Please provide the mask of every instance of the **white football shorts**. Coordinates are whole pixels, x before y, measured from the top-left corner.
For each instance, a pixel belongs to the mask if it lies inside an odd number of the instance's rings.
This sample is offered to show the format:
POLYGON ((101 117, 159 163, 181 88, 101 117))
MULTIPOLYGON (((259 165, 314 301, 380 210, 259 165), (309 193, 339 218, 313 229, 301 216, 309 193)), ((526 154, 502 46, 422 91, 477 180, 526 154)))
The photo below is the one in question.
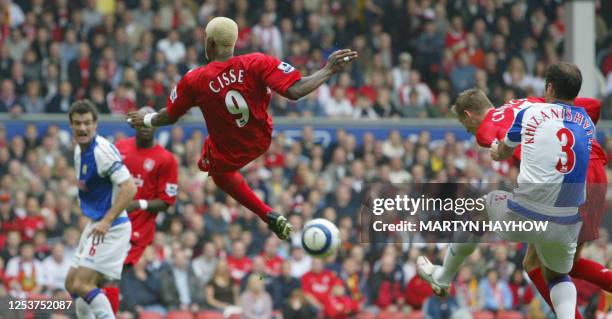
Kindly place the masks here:
POLYGON ((102 274, 109 280, 120 280, 124 261, 130 249, 130 242, 132 226, 129 221, 112 226, 106 234, 103 241, 94 245, 93 237, 89 235, 97 222, 90 221, 85 228, 81 235, 78 247, 73 259, 72 266, 76 268, 81 267, 89 268, 102 274))
MULTIPOLYGON (((581 221, 576 223, 568 224, 562 224, 549 221, 545 230, 522 231, 508 227, 502 227, 502 231, 496 231, 497 234, 504 239, 515 242, 526 242, 533 245, 541 262, 548 268, 559 273, 569 273, 572 268, 577 245, 577 239, 582 225, 581 221)), ((493 191, 486 195, 486 207, 489 220, 494 221, 510 221, 518 223, 525 222, 535 221, 508 208, 508 200, 513 201, 513 193, 502 191, 493 191)))

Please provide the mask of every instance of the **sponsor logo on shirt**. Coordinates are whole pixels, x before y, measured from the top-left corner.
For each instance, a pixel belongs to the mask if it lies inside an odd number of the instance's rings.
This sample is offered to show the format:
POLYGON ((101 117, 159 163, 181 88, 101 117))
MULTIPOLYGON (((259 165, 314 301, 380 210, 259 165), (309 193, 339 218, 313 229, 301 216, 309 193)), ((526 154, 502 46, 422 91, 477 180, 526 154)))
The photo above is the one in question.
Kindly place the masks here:
POLYGON ((285 62, 281 62, 278 66, 277 68, 281 70, 286 74, 290 73, 296 69, 291 65, 285 62))
POLYGON ((152 159, 148 158, 144 160, 143 167, 147 172, 149 172, 153 169, 155 165, 155 161, 152 159))
POLYGON ((172 91, 171 90, 170 99, 173 104, 174 103, 177 97, 177 88, 175 85, 172 91))
POLYGON ((140 174, 137 174, 139 175, 133 177, 134 179, 135 185, 139 188, 141 188, 144 184, 144 182, 140 174))
POLYGON ((167 183, 166 186, 165 191, 168 196, 173 197, 177 195, 177 192, 178 188, 177 184, 175 184, 167 183))

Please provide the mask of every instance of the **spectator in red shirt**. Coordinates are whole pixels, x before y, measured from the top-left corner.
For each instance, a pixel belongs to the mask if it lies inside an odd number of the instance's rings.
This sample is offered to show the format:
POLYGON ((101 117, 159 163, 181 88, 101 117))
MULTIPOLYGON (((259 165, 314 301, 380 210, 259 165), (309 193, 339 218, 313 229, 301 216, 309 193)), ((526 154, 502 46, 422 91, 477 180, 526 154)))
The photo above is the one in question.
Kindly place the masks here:
POLYGON ((445 37, 445 47, 451 49, 454 54, 465 48, 467 44, 466 39, 467 35, 464 29, 463 21, 460 16, 453 16, 451 19, 451 24, 449 29, 445 37))
POLYGON ((404 300, 404 296, 402 292, 401 286, 403 282, 403 274, 401 270, 397 270, 396 266, 395 257, 390 254, 382 256, 380 269, 372 275, 369 286, 371 290, 371 303, 375 304, 382 310, 394 310, 399 305, 403 304, 404 300))
POLYGON ((281 273, 281 271, 283 260, 277 253, 279 248, 280 241, 277 237, 271 236, 266 240, 262 255, 265 259, 265 272, 269 275, 275 277, 279 276, 281 273))
POLYGON ((235 241, 232 246, 231 255, 227 257, 227 262, 229 267, 230 275, 234 282, 239 284, 245 275, 249 273, 252 269, 253 264, 251 260, 246 256, 246 249, 245 244, 241 241, 235 241))
POLYGON ((324 312, 325 318, 330 319, 349 319, 354 314, 358 312, 359 308, 359 303, 351 299, 346 293, 345 287, 343 281, 339 279, 336 279, 331 289, 331 296, 325 299, 324 306, 324 312))
POLYGON ((43 217, 40 213, 40 206, 38 201, 39 200, 32 196, 28 198, 26 204, 26 211, 27 215, 24 219, 22 223, 21 229, 24 240, 32 240, 37 230, 45 230, 45 221, 43 217))
POLYGON ((135 97, 132 90, 130 89, 128 84, 121 83, 115 90, 108 94, 107 99, 108 104, 111 114, 116 115, 124 115, 131 111, 135 111, 137 108, 135 97))
POLYGON ((331 271, 324 269, 324 262, 320 259, 314 258, 312 261, 312 269, 304 275, 301 280, 302 284, 302 288, 304 291, 307 299, 312 305, 318 309, 323 309, 326 299, 328 298, 333 285, 336 279, 336 275, 331 271))
POLYGON ((521 306, 526 306, 530 304, 534 297, 534 294, 530 286, 525 279, 523 273, 522 269, 517 268, 514 271, 510 279, 509 285, 513 298, 512 308, 516 310, 521 310, 521 306))

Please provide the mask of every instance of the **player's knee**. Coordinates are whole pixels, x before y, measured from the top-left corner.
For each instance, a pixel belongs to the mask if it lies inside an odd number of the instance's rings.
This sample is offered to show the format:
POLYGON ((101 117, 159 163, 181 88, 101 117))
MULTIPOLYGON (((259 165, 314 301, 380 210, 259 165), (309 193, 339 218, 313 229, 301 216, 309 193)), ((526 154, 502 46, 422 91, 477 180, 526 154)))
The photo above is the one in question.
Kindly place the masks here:
POLYGON ((71 294, 75 294, 79 296, 84 296, 92 290, 96 288, 95 286, 90 284, 90 283, 85 282, 75 281, 72 286, 72 291, 70 291, 71 294))
POLYGON ((97 288, 99 281, 96 273, 87 269, 79 269, 74 272, 72 277, 72 281, 70 293, 80 295, 78 296, 83 296, 89 292, 93 289, 97 288))

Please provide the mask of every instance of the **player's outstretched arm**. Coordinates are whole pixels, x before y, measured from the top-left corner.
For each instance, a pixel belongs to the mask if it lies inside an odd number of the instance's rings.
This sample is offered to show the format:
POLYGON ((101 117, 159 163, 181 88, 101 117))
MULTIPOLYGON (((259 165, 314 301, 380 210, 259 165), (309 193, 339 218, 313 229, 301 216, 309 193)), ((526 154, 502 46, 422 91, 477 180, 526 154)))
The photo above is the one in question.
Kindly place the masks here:
POLYGON ((174 124, 179 119, 171 119, 167 111, 167 108, 162 108, 159 112, 155 113, 148 113, 148 114, 137 111, 128 113, 127 117, 127 121, 131 126, 135 128, 142 127, 156 127, 170 125, 174 124))
POLYGON ((285 96, 286 97, 292 100, 296 100, 311 93, 335 74, 344 70, 345 67, 352 61, 358 58, 358 52, 348 49, 344 49, 333 52, 329 57, 326 65, 312 75, 304 77, 295 83, 286 91, 285 96))

